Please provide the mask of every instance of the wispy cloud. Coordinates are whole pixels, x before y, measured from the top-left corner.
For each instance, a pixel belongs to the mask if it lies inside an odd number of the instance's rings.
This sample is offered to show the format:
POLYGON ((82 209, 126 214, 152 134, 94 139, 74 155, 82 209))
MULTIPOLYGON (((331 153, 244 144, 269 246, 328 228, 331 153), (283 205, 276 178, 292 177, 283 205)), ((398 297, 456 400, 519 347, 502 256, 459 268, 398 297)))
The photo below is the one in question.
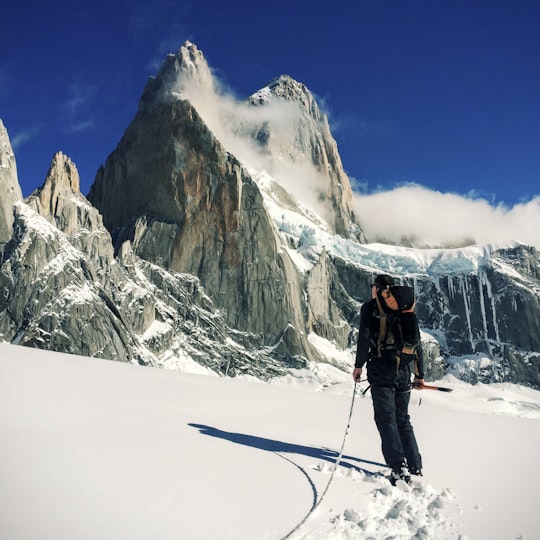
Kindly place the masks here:
POLYGON ((303 154, 301 150, 301 140, 304 135, 303 114, 298 103, 278 99, 272 100, 263 106, 253 106, 235 96, 232 92, 205 64, 199 64, 195 72, 185 78, 181 76, 173 90, 190 101, 220 142, 245 165, 259 171, 266 171, 291 195, 299 202, 318 212, 321 217, 327 218, 327 208, 320 195, 326 191, 328 180, 313 164, 310 157, 303 154), (259 144, 260 136, 266 139, 264 145, 259 144))
POLYGON ((356 208, 364 231, 369 241, 388 241, 398 243, 404 238, 410 239, 415 247, 440 246, 455 246, 470 243, 494 243, 516 240, 540 249, 540 195, 510 208, 503 205, 494 205, 485 199, 435 191, 419 185, 413 184, 371 194, 355 194, 356 208))
POLYGON ((38 134, 41 130, 41 126, 37 124, 16 133, 11 138, 11 145, 14 151, 18 150, 22 146, 38 134))
POLYGON ((69 133, 73 133, 73 134, 82 132, 90 130, 95 128, 95 122, 91 119, 87 119, 89 120, 84 120, 71 124, 68 128, 69 133))
POLYGON ((72 134, 86 131, 95 127, 95 121, 89 117, 96 92, 95 86, 90 85, 83 85, 79 83, 73 83, 68 88, 67 97, 61 105, 67 132, 72 134))

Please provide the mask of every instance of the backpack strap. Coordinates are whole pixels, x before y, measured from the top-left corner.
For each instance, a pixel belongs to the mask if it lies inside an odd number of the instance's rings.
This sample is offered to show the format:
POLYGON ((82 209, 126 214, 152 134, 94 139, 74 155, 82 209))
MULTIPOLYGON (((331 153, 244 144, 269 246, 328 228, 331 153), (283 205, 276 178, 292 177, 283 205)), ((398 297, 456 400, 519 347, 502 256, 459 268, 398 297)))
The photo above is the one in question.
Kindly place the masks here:
POLYGON ((387 329, 387 319, 378 296, 377 294, 376 299, 379 315, 379 322, 380 326, 377 341, 377 356, 380 357, 382 356, 382 344, 383 344, 387 329))
POLYGON ((384 342, 386 338, 388 320, 378 295, 377 294, 376 299, 379 315, 379 322, 380 326, 377 341, 377 355, 379 358, 382 357, 382 353, 384 342))
MULTIPOLYGON (((380 323, 379 333, 377 341, 377 355, 379 358, 382 357, 382 353, 384 346, 384 344, 388 330, 388 319, 387 314, 382 305, 381 299, 380 299, 378 293, 375 297, 377 304, 379 315, 379 325, 380 323)), ((396 374, 399 370, 401 358, 399 353, 396 353, 395 359, 396 363, 396 374)))

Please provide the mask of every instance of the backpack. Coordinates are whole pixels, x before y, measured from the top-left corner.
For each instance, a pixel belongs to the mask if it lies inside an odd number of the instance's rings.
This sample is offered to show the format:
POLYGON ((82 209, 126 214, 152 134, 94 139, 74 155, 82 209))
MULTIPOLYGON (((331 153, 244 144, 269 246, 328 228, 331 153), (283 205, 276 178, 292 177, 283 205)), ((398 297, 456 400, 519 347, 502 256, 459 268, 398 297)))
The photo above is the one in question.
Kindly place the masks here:
POLYGON ((415 356, 419 342, 417 330, 418 326, 416 316, 414 312, 415 302, 414 289, 409 286, 387 286, 386 288, 378 291, 376 298, 377 309, 375 315, 379 322, 378 328, 375 328, 376 341, 374 338, 372 344, 375 348, 378 357, 382 357, 382 351, 386 349, 394 349, 401 352, 398 356, 398 368, 400 359, 406 362, 411 361, 415 356))

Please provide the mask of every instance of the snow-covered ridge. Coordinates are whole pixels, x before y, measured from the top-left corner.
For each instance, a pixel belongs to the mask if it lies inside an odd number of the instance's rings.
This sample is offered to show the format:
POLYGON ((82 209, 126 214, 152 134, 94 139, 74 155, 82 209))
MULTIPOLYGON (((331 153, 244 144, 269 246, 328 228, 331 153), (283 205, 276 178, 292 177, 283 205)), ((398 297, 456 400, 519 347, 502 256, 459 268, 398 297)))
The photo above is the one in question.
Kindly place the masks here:
POLYGON ((492 254, 499 249, 508 249, 521 245, 515 241, 498 244, 491 243, 482 245, 475 245, 462 248, 446 249, 421 249, 387 245, 377 243, 362 245, 335 237, 328 241, 326 247, 331 253, 373 270, 384 270, 393 274, 406 276, 423 275, 437 276, 476 273, 487 264, 492 254))
MULTIPOLYGON (((285 209, 279 205, 272 193, 268 175, 258 175, 255 180, 266 195, 265 202, 279 231, 295 238, 299 246, 298 252, 313 263, 312 255, 321 253, 323 249, 335 256, 374 272, 383 272, 401 276, 430 275, 428 276, 455 275, 476 273, 489 262, 492 254, 499 249, 511 249, 521 244, 516 241, 483 244, 451 249, 426 249, 410 248, 379 243, 361 244, 337 235, 332 235, 325 231, 323 218, 309 219, 306 213, 302 215, 291 209, 285 209), (310 251, 306 251, 305 238, 310 238, 310 251)), ((306 270, 306 264, 298 265, 302 270, 306 270)))
POLYGON ((266 206, 278 230, 285 235, 294 239, 298 247, 295 254, 291 254, 300 270, 305 271, 309 269, 323 250, 335 256, 373 272, 390 273, 397 276, 413 276, 426 275, 436 277, 444 275, 459 275, 476 273, 489 263, 493 253, 501 249, 511 249, 523 244, 517 241, 509 241, 497 243, 489 243, 457 248, 436 248, 428 249, 410 248, 379 243, 364 244, 329 233, 324 219, 314 210, 299 204, 295 207, 286 208, 274 186, 281 184, 265 171, 260 172, 247 168, 263 193, 266 206), (300 262, 299 255, 305 259, 300 262))
POLYGON ((16 210, 21 219, 23 219, 26 226, 40 236, 48 240, 59 238, 63 249, 76 251, 63 234, 55 227, 31 208, 25 202, 16 202, 15 205, 16 210))

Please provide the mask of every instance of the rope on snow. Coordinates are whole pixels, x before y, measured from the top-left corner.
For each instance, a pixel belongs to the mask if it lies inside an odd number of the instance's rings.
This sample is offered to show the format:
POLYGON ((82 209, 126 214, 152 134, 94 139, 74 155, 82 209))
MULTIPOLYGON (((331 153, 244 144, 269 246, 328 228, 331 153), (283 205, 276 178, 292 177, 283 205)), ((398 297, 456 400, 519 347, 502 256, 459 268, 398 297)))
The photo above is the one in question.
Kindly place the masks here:
POLYGON ((281 540, 285 540, 291 537, 292 534, 299 530, 301 526, 305 523, 310 516, 318 507, 324 498, 333 480, 336 471, 342 458, 351 423, 356 393, 357 381, 355 381, 347 425, 339 454, 335 462, 329 479, 327 484, 318 501, 312 507, 306 515, 294 528, 281 538, 281 540))

